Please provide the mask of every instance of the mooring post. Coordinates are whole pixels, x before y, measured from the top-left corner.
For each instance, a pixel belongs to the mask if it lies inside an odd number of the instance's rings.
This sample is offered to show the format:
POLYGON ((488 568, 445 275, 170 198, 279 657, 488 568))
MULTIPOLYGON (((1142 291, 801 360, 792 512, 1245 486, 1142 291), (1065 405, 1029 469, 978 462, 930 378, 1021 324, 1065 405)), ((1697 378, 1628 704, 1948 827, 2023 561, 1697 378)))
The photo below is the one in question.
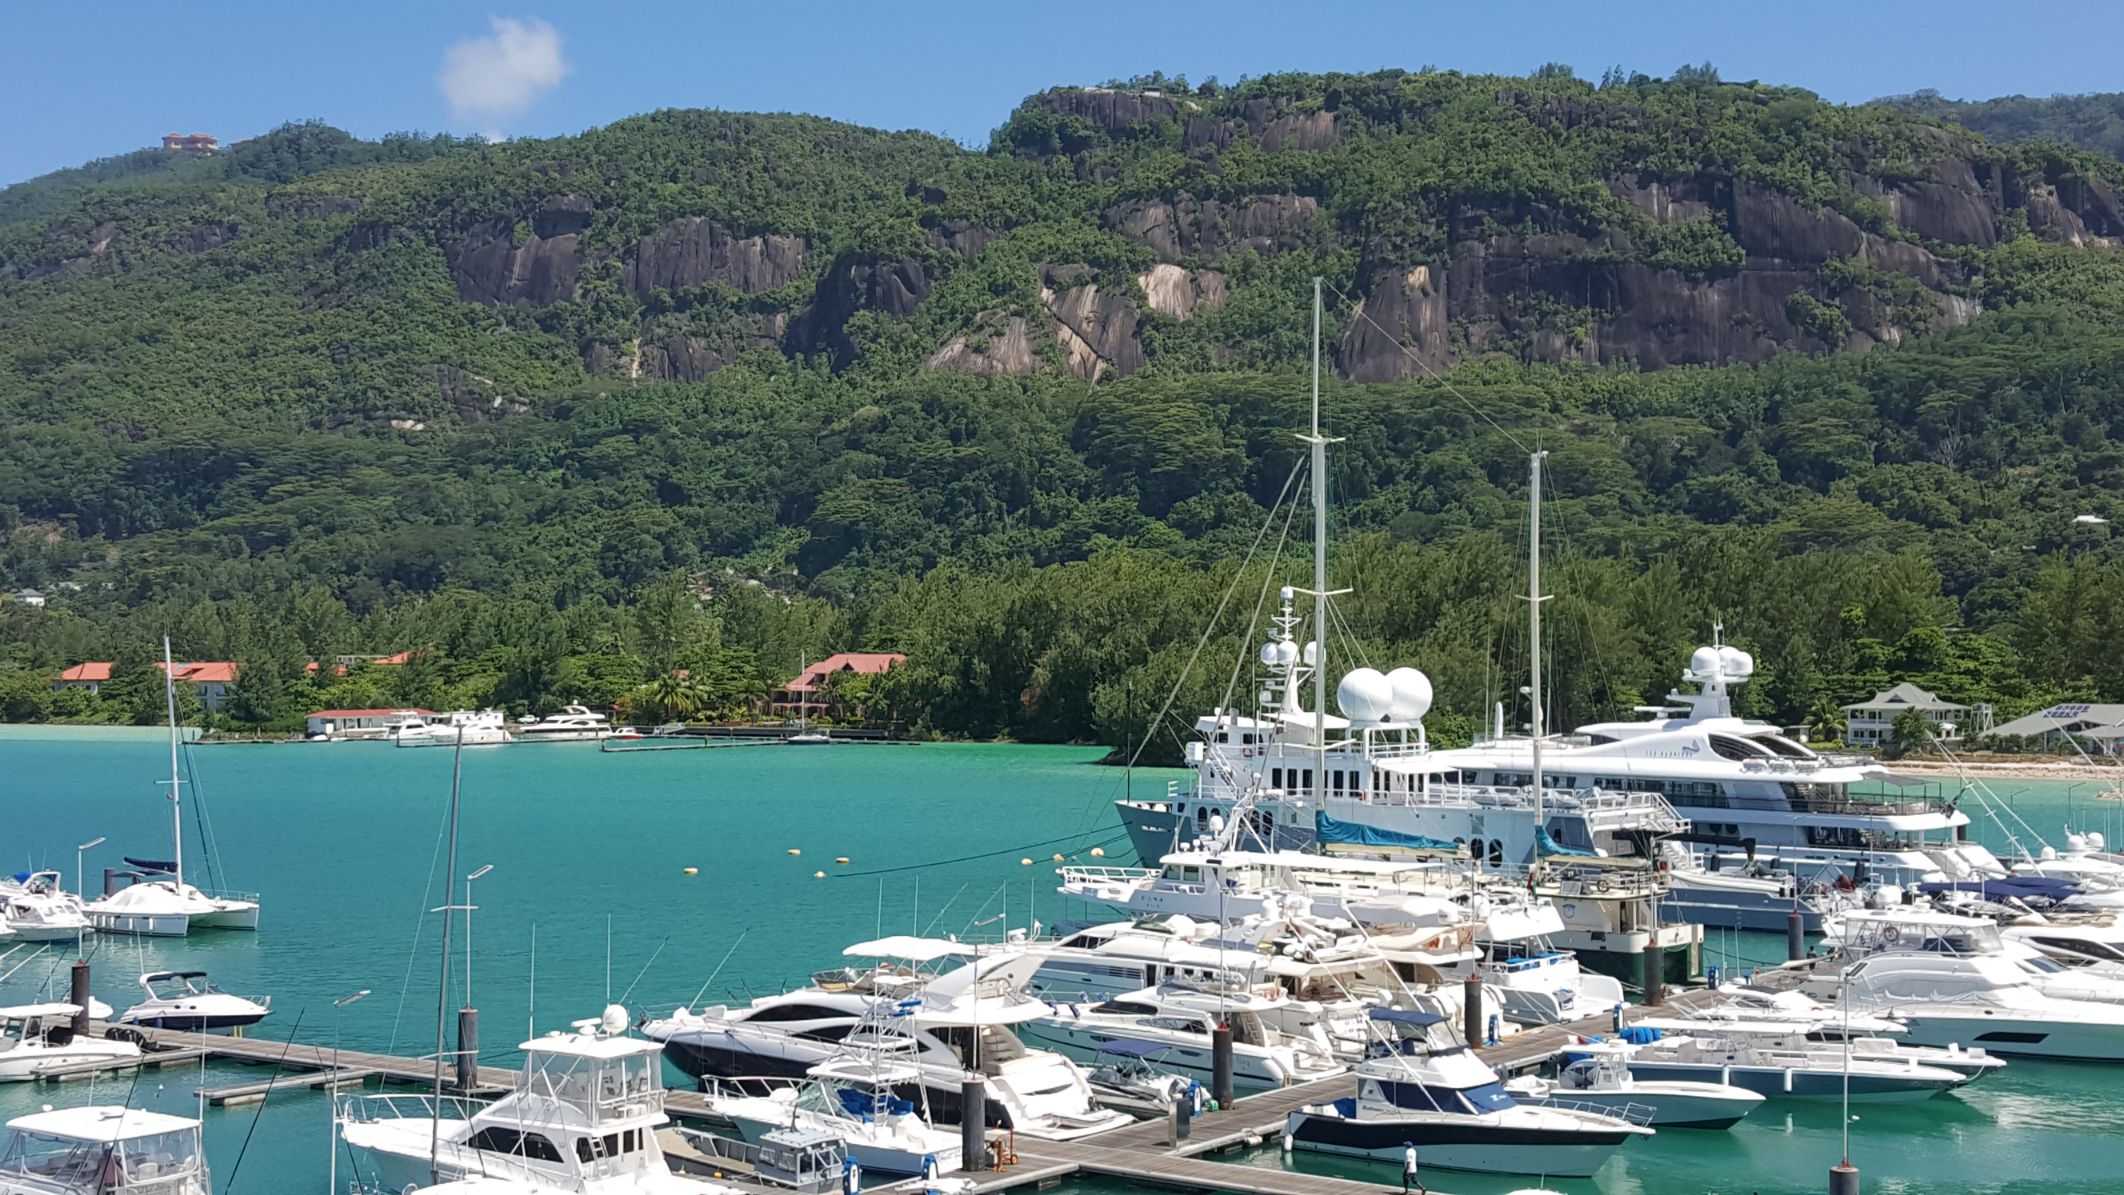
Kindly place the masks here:
POLYGON ((104 870, 103 897, 107 898, 113 895, 117 889, 116 879, 119 873, 117 868, 106 867, 104 870))
POLYGON ((1483 1045, 1482 982, 1479 973, 1470 973, 1464 981, 1463 1034, 1470 1049, 1483 1045))
POLYGON ((1847 1159, 1832 1167, 1829 1173, 1829 1195, 1860 1195, 1860 1171, 1849 1163, 1847 1159))
POLYGON ((464 1007, 458 1012, 458 1048, 456 1058, 456 1074, 457 1086, 461 1092, 470 1093, 478 1086, 479 1053, 478 1040, 478 1012, 476 1008, 464 1007))
POLYGON ((962 1169, 970 1174, 986 1170, 986 1101, 984 1076, 978 1072, 968 1072, 963 1079, 960 1098, 960 1116, 962 1135, 962 1169))
POLYGON ((1220 1022, 1212 1031, 1212 1081, 1211 1094, 1219 1109, 1228 1108, 1233 1101, 1233 1032, 1228 1022, 1220 1022))
POLYGON ((71 1024, 76 1037, 84 1037, 89 1032, 91 992, 91 966, 86 960, 77 960, 72 965, 70 999, 76 1010, 71 1024))
POLYGON ((1663 974, 1664 952, 1655 941, 1647 943, 1645 949, 1641 952, 1643 999, 1647 1006, 1658 1006, 1663 1000, 1663 974))
POLYGON ((1806 958, 1804 923, 1802 913, 1796 908, 1789 912, 1786 929, 1787 962, 1797 961, 1806 958))
POLYGON ((1192 1121, 1199 1085, 1191 1084, 1189 1090, 1180 1094, 1173 1102, 1170 1118, 1171 1145, 1177 1147, 1190 1138, 1192 1121))

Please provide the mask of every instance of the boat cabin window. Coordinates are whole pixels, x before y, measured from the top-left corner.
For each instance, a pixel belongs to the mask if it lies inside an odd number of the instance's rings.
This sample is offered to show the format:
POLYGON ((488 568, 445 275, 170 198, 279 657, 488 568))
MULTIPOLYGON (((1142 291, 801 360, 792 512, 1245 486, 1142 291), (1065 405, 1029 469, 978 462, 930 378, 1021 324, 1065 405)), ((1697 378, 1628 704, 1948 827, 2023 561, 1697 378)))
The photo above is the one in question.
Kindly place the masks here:
POLYGON ((2036 937, 2032 940, 2039 945, 2063 952, 2107 960, 2124 961, 2124 953, 2104 943, 2095 940, 2046 937, 2036 937))
POLYGON ((1502 845, 1500 840, 1493 840, 1488 843, 1488 857, 1492 866, 1499 866, 1503 865, 1502 845))
POLYGON ((1155 1015, 1158 1011, 1155 1005, 1125 1000, 1110 1000, 1095 1006, 1094 1012, 1131 1015, 1155 1015))
POLYGON ((755 1011, 748 1019, 755 1022, 783 1022, 803 1020, 843 1018, 849 1014, 828 1007, 799 1003, 772 1006, 755 1011))
POLYGON ((1473 838, 1468 841, 1469 858, 1480 864, 1486 857, 1486 840, 1481 838, 1473 838))
POLYGON ((1495 1082, 1461 1090, 1429 1086, 1413 1082, 1380 1082, 1381 1098, 1399 1108, 1418 1110, 1435 1110, 1451 1113, 1487 1114, 1516 1106, 1514 1100, 1495 1082))
POLYGON ((602 1158, 615 1157, 641 1149, 642 1129, 629 1129, 618 1133, 605 1134, 601 1137, 583 1137, 576 1140, 576 1151, 580 1162, 589 1163, 602 1158))
POLYGON ((1712 734, 1707 737, 1714 753, 1727 760, 1744 761, 1772 756, 1773 752, 1759 744, 1747 739, 1725 734, 1712 734))
POLYGON ((536 1133, 528 1133, 502 1126, 489 1126, 482 1129, 471 1138, 468 1144, 476 1150, 557 1163, 564 1161, 563 1156, 547 1137, 536 1133))

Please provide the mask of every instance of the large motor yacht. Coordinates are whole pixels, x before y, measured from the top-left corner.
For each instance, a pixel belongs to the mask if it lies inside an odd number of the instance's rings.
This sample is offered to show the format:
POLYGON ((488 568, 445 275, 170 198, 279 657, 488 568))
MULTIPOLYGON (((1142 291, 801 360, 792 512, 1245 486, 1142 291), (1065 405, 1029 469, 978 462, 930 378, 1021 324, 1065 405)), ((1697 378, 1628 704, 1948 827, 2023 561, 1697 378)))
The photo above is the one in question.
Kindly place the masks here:
POLYGON ((397 725, 390 737, 398 747, 463 746, 483 746, 504 745, 514 741, 505 717, 498 709, 475 711, 462 710, 426 719, 413 719, 397 725))
MULTIPOLYGON (((642 1025, 643 1034, 664 1044, 672 1062, 694 1078, 799 1077, 827 1058, 854 1052, 915 1067, 926 1090, 922 1094, 940 1122, 958 1123, 963 1079, 972 1071, 985 1076, 986 1122, 1032 1137, 1073 1140, 1122 1126, 1129 1117, 1097 1108, 1082 1067, 1052 1051, 1027 1049, 1014 1027, 1049 1014, 1048 1005, 1023 993, 1041 960, 1021 950, 1007 949, 972 959, 928 981, 879 982, 881 977, 900 978, 897 971, 882 972, 853 985, 816 986, 755 1000, 747 1006, 682 1010, 642 1025)), ((847 956, 934 963, 962 957, 967 947, 953 942, 898 937, 849 947, 847 956)))
POLYGON ((523 743, 592 740, 601 740, 612 737, 615 731, 608 718, 580 705, 567 705, 557 712, 540 719, 521 719, 519 723, 516 740, 523 743))
POLYGON ((1059 1002, 1049 1016, 1027 1022, 1019 1032, 1030 1043, 1048 1047, 1088 1065, 1098 1065, 1102 1049, 1111 1042, 1132 1042, 1161 1048, 1160 1067, 1208 1085, 1213 1077, 1213 1030, 1219 1023, 1231 1027, 1232 1077, 1235 1093, 1250 1094, 1340 1074, 1345 1070, 1321 1032, 1287 1033, 1277 1027, 1286 1001, 1245 992, 1211 992, 1175 985, 1162 985, 1091 1003, 1059 1002))

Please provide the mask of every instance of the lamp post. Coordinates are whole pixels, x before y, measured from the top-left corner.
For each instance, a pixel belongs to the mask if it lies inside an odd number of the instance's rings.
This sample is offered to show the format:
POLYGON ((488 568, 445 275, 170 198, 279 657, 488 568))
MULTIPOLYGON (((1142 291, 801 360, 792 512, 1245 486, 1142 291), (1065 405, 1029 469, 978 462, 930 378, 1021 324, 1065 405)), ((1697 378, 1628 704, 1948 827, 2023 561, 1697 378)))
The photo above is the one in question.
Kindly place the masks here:
POLYGON ((340 1046, 340 1016, 343 1008, 368 996, 371 990, 364 989, 333 1001, 334 1021, 332 1067, 332 1078, 328 1085, 328 1195, 338 1195, 336 1182, 337 1132, 337 1092, 340 1046))
POLYGON ((472 883, 493 871, 493 865, 484 865, 466 877, 466 896, 464 905, 466 944, 466 968, 465 1007, 473 1007, 472 990, 473 943, 472 928, 474 905, 472 899, 472 883))
POLYGON ((100 836, 77 846, 77 892, 86 900, 86 895, 84 861, 86 851, 101 845, 107 841, 106 837, 100 836))

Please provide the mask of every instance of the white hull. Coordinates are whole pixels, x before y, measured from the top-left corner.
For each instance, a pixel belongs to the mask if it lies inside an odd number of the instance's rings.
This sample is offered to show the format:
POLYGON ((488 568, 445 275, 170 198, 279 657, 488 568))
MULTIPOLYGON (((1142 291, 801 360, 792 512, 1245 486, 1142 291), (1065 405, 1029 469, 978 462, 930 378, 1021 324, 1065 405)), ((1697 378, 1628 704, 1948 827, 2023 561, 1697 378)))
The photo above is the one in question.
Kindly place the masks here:
POLYGON ((1994 1055, 2085 1061, 2124 1061, 2124 1024, 2087 1024, 1985 1013, 1979 1009, 1947 1006, 1913 1006, 1902 1010, 1908 1028, 1907 1039, 1917 1045, 1979 1047, 1994 1055))
POLYGON ((210 913, 192 915, 190 920, 193 928, 204 928, 255 931, 259 928, 260 908, 254 901, 215 901, 220 907, 210 913))
POLYGON ((188 913, 91 913, 90 917, 95 931, 102 933, 149 937, 185 937, 188 933, 192 919, 188 913))
POLYGON ((13 932, 0 936, 2 940, 26 943, 71 942, 82 935, 94 932, 94 926, 85 921, 79 926, 26 925, 11 922, 7 928, 13 932))
POLYGON ((32 1080, 45 1070, 107 1059, 130 1059, 136 1061, 142 1056, 139 1047, 124 1043, 90 1039, 73 1045, 51 1048, 16 1049, 0 1053, 0 1082, 23 1082, 32 1080))

